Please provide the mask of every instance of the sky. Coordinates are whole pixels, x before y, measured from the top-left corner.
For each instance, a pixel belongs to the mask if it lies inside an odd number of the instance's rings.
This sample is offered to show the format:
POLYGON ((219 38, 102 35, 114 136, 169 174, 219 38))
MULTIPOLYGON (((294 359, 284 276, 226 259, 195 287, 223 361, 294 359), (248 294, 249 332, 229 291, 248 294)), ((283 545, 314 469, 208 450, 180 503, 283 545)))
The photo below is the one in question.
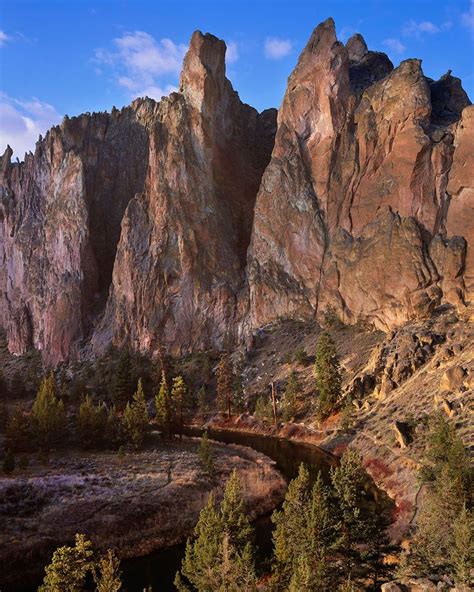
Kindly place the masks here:
POLYGON ((474 97, 474 0, 247 0, 55 0, 2 0, 0 4, 0 153, 9 143, 21 161, 25 151, 32 150, 39 135, 60 121, 65 114, 72 116, 83 112, 102 111, 129 104, 134 97, 146 95, 156 99, 176 89, 184 53, 193 31, 209 32, 225 40, 228 48, 226 60, 227 74, 242 99, 259 110, 280 105, 286 86, 286 81, 313 29, 330 15, 335 19, 338 38, 344 42, 357 31, 363 35, 370 49, 386 52, 396 65, 406 58, 421 58, 425 75, 437 79, 449 69, 463 81, 463 85, 472 101, 474 97))

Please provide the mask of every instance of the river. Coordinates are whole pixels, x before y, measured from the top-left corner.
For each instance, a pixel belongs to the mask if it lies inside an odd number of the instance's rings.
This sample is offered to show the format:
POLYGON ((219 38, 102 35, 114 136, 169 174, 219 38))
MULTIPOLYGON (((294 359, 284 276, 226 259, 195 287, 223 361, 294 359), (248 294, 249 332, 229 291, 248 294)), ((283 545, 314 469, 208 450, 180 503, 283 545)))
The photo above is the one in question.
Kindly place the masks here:
MULTIPOLYGON (((229 430, 208 430, 209 437, 217 441, 247 446, 266 455, 275 461, 276 465, 287 481, 296 476, 299 466, 303 462, 307 466, 311 477, 315 478, 320 470, 325 479, 328 475, 330 466, 335 464, 335 458, 314 445, 294 442, 272 436, 267 436, 251 433, 246 433, 229 430)), ((151 587, 153 592, 169 592, 174 591, 173 581, 177 570, 179 569, 184 552, 184 543, 170 548, 158 551, 146 556, 124 561, 122 565, 122 571, 125 590, 129 592, 140 592, 151 587)), ((269 558, 271 551, 271 540, 272 524, 269 516, 264 516, 255 521, 256 542, 259 550, 259 562, 265 562, 269 558)), ((197 428, 187 428, 186 435, 197 436, 203 432, 197 428)))

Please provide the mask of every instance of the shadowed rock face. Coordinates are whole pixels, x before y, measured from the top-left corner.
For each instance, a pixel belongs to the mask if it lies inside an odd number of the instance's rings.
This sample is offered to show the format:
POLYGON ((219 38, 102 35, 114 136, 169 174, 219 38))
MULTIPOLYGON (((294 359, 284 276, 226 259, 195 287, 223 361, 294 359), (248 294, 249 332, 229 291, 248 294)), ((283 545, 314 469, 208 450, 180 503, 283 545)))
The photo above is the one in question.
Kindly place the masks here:
POLYGON ((249 325, 253 329, 279 317, 313 318, 327 305, 334 306, 348 323, 367 318, 386 331, 411 318, 427 314, 443 300, 458 304, 469 298, 463 278, 470 277, 469 245, 461 238, 449 240, 455 233, 473 241, 471 227, 473 200, 468 188, 472 186, 472 168, 464 168, 471 151, 455 146, 469 144, 471 126, 469 101, 458 81, 448 74, 436 83, 425 78, 419 60, 407 60, 394 70, 386 55, 370 52, 360 34, 351 38, 345 47, 337 41, 332 18, 316 27, 291 76, 278 119, 278 128, 272 159, 266 169, 256 203, 254 225, 248 260, 250 306, 249 325), (454 198, 450 200, 449 181, 460 198, 455 205, 465 220, 450 223, 454 198), (454 154, 454 176, 450 174, 454 154))
POLYGON ((32 345, 42 350, 45 361, 52 364, 76 354, 90 339, 95 353, 112 343, 154 352, 160 339, 172 353, 234 346, 260 326, 281 317, 314 318, 329 304, 349 323, 365 319, 386 330, 428 313, 443 301, 462 306, 474 298, 472 139, 474 115, 459 80, 448 73, 437 82, 424 77, 419 60, 406 60, 395 69, 385 54, 370 51, 361 35, 354 35, 345 46, 337 40, 332 18, 316 27, 290 76, 276 126, 276 110, 259 113, 241 101, 225 76, 225 44, 210 34, 194 33, 184 62, 179 91, 157 102, 148 99, 138 100, 124 110, 69 119, 51 130, 22 164, 10 164, 11 150, 4 154, 0 166, 0 322, 7 331, 10 350, 19 354, 32 345))

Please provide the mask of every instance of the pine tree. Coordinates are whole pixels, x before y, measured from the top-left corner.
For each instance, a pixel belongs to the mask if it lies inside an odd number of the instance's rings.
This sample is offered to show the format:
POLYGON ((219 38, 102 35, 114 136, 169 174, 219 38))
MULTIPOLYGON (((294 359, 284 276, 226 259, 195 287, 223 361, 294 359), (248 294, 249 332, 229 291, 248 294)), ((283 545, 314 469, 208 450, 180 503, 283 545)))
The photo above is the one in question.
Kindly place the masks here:
POLYGON ((59 548, 54 552, 51 563, 45 569, 45 576, 42 585, 39 587, 38 592, 78 592, 83 589, 87 574, 90 572, 93 566, 93 556, 92 543, 86 539, 84 535, 80 534, 76 534, 74 547, 63 546, 59 548))
POLYGON ((209 440, 207 431, 205 431, 202 436, 200 442, 198 453, 200 459, 206 473, 211 477, 214 473, 214 461, 213 457, 212 446, 209 440))
POLYGON ((134 386, 134 381, 132 365, 132 359, 129 350, 125 349, 121 353, 116 367, 115 376, 113 383, 113 399, 118 408, 122 409, 129 400, 132 395, 134 386))
POLYGON ((49 449, 52 446, 61 443, 66 431, 66 416, 63 402, 58 399, 56 392, 56 386, 54 376, 51 374, 42 380, 35 400, 32 409, 32 417, 34 434, 38 443, 41 448, 49 449))
POLYGON ((262 421, 272 421, 273 417, 273 412, 271 400, 266 396, 258 396, 255 406, 254 415, 256 418, 262 421))
POLYGON ((81 446, 86 449, 97 447, 102 447, 106 433, 107 417, 107 412, 103 403, 95 405, 92 399, 91 395, 87 395, 81 403, 77 419, 77 435, 81 446))
POLYGON ((221 410, 226 412, 230 420, 234 395, 233 389, 234 377, 230 358, 228 354, 224 353, 221 357, 216 371, 217 379, 217 399, 221 410))
POLYGON ((283 420, 286 422, 291 421, 294 417, 296 413, 296 407, 298 394, 300 389, 296 372, 292 371, 290 374, 285 388, 283 402, 283 420))
POLYGON ((199 389, 197 395, 197 406, 199 414, 204 416, 208 411, 209 409, 209 404, 205 385, 202 385, 199 389))
POLYGON ((114 448, 121 445, 124 439, 122 427, 121 423, 114 405, 112 405, 108 411, 107 416, 105 430, 105 442, 109 447, 114 448))
POLYGON ((96 588, 96 592, 119 592, 122 588, 122 584, 120 570, 120 561, 110 548, 107 553, 100 558, 97 564, 93 568, 93 577, 96 588))
POLYGON ((252 545, 251 541, 252 533, 243 505, 240 482, 237 475, 233 473, 227 483, 219 512, 216 510, 214 496, 210 495, 206 506, 202 510, 194 532, 194 539, 187 542, 181 573, 176 575, 175 584, 179 591, 197 590, 199 592, 211 592, 219 590, 230 592, 255 592, 256 583, 252 545))
POLYGON ((15 469, 15 459, 13 453, 11 449, 7 449, 5 453, 2 465, 3 472, 8 475, 9 474, 13 473, 15 469))
POLYGON ((17 405, 11 415, 8 419, 5 431, 5 438, 7 446, 16 452, 28 451, 32 448, 31 444, 32 434, 32 428, 30 418, 21 406, 17 405))
POLYGON ((185 421, 191 409, 191 403, 187 387, 181 375, 173 379, 171 396, 173 409, 175 410, 177 428, 181 440, 182 438, 182 433, 185 421))
POLYGON ((451 551, 450 557, 453 573, 457 587, 473 585, 474 581, 474 515, 473 511, 468 510, 464 504, 453 524, 453 545, 451 551))
POLYGON ((162 432, 165 437, 170 437, 173 428, 174 420, 174 410, 172 406, 171 394, 168 387, 168 382, 166 376, 163 371, 162 378, 158 394, 155 396, 156 418, 162 429, 162 432))
POLYGON ((136 450, 142 446, 148 427, 148 413, 141 379, 139 379, 137 389, 132 398, 132 401, 127 403, 122 420, 125 434, 128 440, 136 450))
POLYGON ((339 528, 339 537, 338 546, 343 552, 346 558, 350 575, 354 561, 359 558, 356 551, 356 543, 365 541, 365 517, 360 510, 365 502, 366 494, 365 489, 366 475, 362 465, 361 454, 349 448, 342 456, 339 466, 332 468, 330 474, 335 496, 335 506, 338 510, 339 528))
POLYGON ((298 569, 301 554, 306 544, 307 524, 307 518, 309 502, 309 473, 302 463, 299 468, 298 476, 290 482, 281 510, 273 512, 272 521, 275 525, 275 529, 273 533, 274 553, 274 562, 272 578, 274 590, 287 590, 294 572, 298 572, 298 577, 303 576, 298 569))
POLYGON ((325 331, 320 336, 318 340, 314 370, 316 381, 316 386, 319 394, 318 409, 318 414, 321 419, 325 419, 334 409, 340 395, 341 387, 341 377, 340 366, 335 344, 329 333, 325 331))

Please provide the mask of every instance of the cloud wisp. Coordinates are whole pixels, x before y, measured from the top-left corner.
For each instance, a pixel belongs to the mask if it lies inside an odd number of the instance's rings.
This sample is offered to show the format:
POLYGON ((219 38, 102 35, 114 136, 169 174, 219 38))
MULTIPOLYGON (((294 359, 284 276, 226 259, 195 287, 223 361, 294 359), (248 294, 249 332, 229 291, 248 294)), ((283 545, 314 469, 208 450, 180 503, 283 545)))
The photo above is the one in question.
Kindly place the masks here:
POLYGON ((187 47, 183 44, 177 44, 168 38, 164 38, 158 41, 151 35, 143 31, 133 31, 113 40, 113 50, 100 48, 95 51, 94 61, 100 68, 97 73, 101 73, 102 69, 111 68, 116 83, 127 91, 133 99, 138 96, 148 96, 158 100, 164 95, 176 90, 176 82, 187 47))
POLYGON ((461 21, 462 25, 466 27, 471 33, 474 37, 474 0, 471 0, 470 5, 468 10, 461 15, 461 21))
POLYGON ((61 121, 62 117, 52 105, 35 97, 29 100, 22 100, 11 97, 4 93, 0 93, 0 153, 4 151, 7 144, 13 149, 14 155, 21 160, 26 152, 33 151, 40 134, 44 135, 47 130, 61 121))
POLYGON ((269 59, 276 60, 283 58, 290 54, 293 48, 293 45, 291 41, 287 39, 282 39, 275 37, 269 37, 265 40, 264 47, 264 51, 265 57, 269 59))
POLYGON ((406 49, 405 45, 398 39, 396 38, 387 38, 382 42, 384 46, 386 46, 391 53, 399 55, 404 53, 406 49))

